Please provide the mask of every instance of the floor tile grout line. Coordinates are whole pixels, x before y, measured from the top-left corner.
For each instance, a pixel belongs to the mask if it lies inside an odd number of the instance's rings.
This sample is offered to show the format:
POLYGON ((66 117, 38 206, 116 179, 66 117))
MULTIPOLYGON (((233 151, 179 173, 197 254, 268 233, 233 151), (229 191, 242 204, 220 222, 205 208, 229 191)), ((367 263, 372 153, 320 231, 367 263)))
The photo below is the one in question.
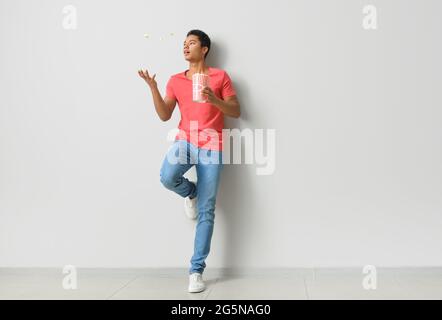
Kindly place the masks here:
POLYGON ((218 279, 220 278, 217 277, 215 282, 211 287, 211 288, 204 299, 204 300, 208 300, 208 298, 213 289, 213 287, 218 283, 218 279))
POLYGON ((120 288, 118 289, 113 293, 104 300, 109 300, 119 292, 125 288, 130 284, 136 280, 137 279, 143 276, 142 274, 140 275, 138 275, 134 277, 134 278, 130 280, 124 285, 120 288))
POLYGON ((398 276, 397 272, 395 272, 393 278, 393 282, 396 283, 397 286, 402 289, 404 288, 398 278, 398 276))
POLYGON ((306 280, 304 275, 303 280, 305 292, 307 299, 308 300, 310 300, 309 293, 308 295, 308 290, 306 280))

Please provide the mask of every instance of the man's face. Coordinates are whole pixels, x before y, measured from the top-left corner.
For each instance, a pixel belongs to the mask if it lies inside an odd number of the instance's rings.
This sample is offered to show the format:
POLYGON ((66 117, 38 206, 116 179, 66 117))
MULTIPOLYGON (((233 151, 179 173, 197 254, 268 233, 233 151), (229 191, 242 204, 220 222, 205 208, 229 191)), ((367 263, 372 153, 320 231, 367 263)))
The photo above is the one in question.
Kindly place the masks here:
POLYGON ((198 37, 194 35, 189 35, 184 42, 184 46, 183 50, 184 56, 187 61, 191 61, 193 62, 201 60, 203 60, 205 52, 207 52, 208 49, 206 47, 202 48, 198 37))

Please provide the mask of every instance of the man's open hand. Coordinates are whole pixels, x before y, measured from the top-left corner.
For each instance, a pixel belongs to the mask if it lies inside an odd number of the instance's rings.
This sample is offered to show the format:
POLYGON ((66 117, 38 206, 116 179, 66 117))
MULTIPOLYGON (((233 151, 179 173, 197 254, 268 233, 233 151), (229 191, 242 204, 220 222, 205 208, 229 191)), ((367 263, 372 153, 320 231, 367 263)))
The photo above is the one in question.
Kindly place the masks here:
POLYGON ((149 86, 151 88, 157 87, 157 83, 155 79, 156 75, 155 73, 152 77, 150 77, 148 72, 147 69, 145 71, 141 70, 138 70, 138 72, 139 76, 145 80, 145 81, 149 86))

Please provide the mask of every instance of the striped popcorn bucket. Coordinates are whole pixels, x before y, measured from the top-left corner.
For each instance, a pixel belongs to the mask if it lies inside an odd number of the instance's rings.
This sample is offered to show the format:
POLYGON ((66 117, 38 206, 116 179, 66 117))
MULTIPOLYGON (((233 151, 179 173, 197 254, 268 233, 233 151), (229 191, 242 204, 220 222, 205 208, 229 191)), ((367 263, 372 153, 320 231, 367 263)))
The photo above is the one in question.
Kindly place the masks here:
POLYGON ((209 100, 207 100, 208 97, 202 93, 202 91, 205 86, 209 86, 210 81, 209 80, 209 76, 205 74, 200 73, 196 73, 192 75, 193 93, 193 101, 196 102, 201 103, 205 103, 209 100))

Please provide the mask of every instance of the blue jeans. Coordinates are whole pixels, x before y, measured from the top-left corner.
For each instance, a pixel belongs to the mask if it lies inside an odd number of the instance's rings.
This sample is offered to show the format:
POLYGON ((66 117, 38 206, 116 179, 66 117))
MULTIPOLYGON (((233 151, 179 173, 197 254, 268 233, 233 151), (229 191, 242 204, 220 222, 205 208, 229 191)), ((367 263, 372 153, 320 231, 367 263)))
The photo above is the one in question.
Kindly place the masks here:
POLYGON ((189 196, 193 198, 197 195, 197 206, 198 214, 194 244, 194 252, 190 262, 189 274, 196 272, 203 273, 206 266, 205 261, 209 253, 214 226, 216 197, 220 179, 220 175, 223 168, 222 157, 222 151, 211 150, 199 148, 185 140, 176 140, 169 149, 163 161, 160 173, 160 181, 166 188, 176 193, 184 198, 189 196), (194 164, 196 166, 197 176, 197 184, 193 183, 183 176, 194 164))

